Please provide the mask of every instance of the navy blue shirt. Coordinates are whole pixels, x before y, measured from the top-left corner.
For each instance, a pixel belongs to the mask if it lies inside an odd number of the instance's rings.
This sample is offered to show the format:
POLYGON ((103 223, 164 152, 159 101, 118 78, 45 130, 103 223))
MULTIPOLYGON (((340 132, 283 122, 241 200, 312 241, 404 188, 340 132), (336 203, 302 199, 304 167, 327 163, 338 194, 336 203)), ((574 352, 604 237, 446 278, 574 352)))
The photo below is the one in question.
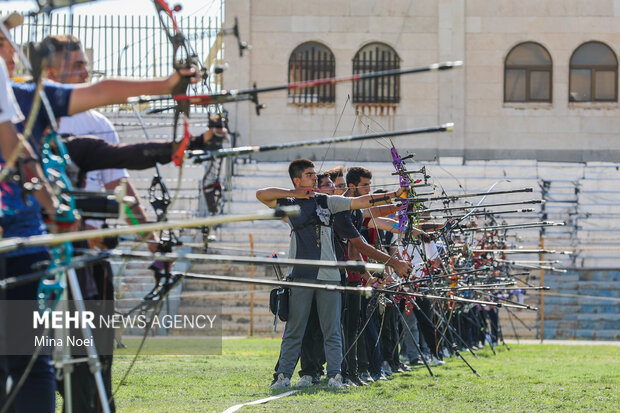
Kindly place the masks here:
MULTIPOLYGON (((0 183, 0 190, 2 194, 2 207, 3 213, 2 226, 4 233, 4 237, 22 237, 47 233, 40 213, 41 207, 33 196, 29 195, 24 203, 20 186, 16 184, 5 182, 0 183)), ((70 97, 74 85, 64 85, 56 83, 45 83, 44 88, 55 117, 67 116, 70 97)), ((24 84, 13 83, 12 87, 17 101, 24 116, 28 117, 34 98, 36 85, 34 83, 24 84)), ((35 121, 30 142, 38 154, 43 133, 50 123, 46 111, 41 107, 35 121)), ((6 256, 14 256, 32 253, 45 250, 44 246, 17 250, 9 252, 6 256)), ((19 131, 23 133, 25 122, 15 125, 19 131)), ((5 161, 0 151, 0 163, 4 165, 5 161)))

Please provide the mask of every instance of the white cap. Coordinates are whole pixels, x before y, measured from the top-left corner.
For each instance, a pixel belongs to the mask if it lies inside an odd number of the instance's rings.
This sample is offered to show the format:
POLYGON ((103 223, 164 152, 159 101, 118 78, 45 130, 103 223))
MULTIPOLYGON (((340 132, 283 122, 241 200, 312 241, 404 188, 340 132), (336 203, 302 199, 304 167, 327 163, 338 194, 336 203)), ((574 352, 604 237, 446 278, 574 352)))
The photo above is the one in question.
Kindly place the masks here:
POLYGON ((22 24, 24 20, 23 15, 16 13, 12 13, 5 16, 2 16, 1 19, 2 22, 9 30, 14 28, 22 24))

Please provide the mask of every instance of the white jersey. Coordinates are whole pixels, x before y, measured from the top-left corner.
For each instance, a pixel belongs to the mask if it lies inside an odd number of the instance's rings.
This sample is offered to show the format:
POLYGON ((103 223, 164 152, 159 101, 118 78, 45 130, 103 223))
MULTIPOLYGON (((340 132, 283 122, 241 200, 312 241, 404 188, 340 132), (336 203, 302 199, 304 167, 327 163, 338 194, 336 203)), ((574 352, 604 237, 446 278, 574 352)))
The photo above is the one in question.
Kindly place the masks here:
MULTIPOLYGON (((400 247, 400 253, 403 260, 411 262, 413 268, 413 272, 417 278, 422 277, 422 270, 424 267, 424 261, 419 251, 419 247, 410 244, 405 248, 400 247)), ((431 261, 439 256, 438 250, 434 241, 427 243, 423 243, 424 247, 424 252, 426 256, 426 259, 431 261)))
POLYGON ((0 123, 9 121, 15 123, 21 122, 24 118, 18 105, 13 92, 5 63, 3 59, 0 59, 0 123))
MULTIPOLYGON (((0 58, 0 123, 8 122, 17 123, 23 120, 24 118, 22 113, 15 98, 6 66, 4 60, 0 58)), ((0 207, 0 218, 2 215, 2 210, 0 207)), ((1 204, 1 197, 0 199, 0 206, 1 204)))
MULTIPOLYGON (((60 118, 59 131, 60 134, 87 135, 92 135, 103 139, 112 144, 116 144, 120 143, 118 135, 111 123, 106 117, 93 110, 89 110, 72 116, 64 117, 60 118)), ((90 191, 101 191, 105 190, 105 185, 109 183, 130 176, 125 169, 102 169, 104 170, 89 171, 86 176, 84 189, 90 191)), ((87 224, 94 227, 101 227, 102 222, 97 220, 86 220, 87 224)))

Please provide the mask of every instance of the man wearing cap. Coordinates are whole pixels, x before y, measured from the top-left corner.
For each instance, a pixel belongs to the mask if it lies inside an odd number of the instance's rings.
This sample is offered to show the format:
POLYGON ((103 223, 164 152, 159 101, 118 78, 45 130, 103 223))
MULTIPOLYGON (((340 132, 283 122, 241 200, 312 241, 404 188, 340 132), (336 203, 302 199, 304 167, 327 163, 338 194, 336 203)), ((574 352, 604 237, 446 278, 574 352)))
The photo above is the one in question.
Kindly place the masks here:
MULTIPOLYGON (((21 173, 27 177, 36 178, 43 183, 42 188, 34 193, 35 197, 46 210, 53 214, 56 208, 55 199, 52 195, 51 189, 44 176, 38 162, 28 162, 34 159, 34 153, 31 147, 16 131, 14 124, 22 120, 23 116, 15 100, 4 61, 0 60, 0 150, 5 153, 11 154, 15 152, 24 161, 21 173)), ((7 356, 0 354, 0 384, 4 384, 9 374, 9 366, 7 356)), ((0 340, 7 340, 7 332, 5 328, 4 318, 7 314, 0 314, 0 340)), ((0 253, 0 278, 6 278, 4 255, 0 253)), ((0 385, 0 406, 6 402, 6 386, 0 385)), ((0 300, 5 298, 4 292, 0 296, 0 300)))

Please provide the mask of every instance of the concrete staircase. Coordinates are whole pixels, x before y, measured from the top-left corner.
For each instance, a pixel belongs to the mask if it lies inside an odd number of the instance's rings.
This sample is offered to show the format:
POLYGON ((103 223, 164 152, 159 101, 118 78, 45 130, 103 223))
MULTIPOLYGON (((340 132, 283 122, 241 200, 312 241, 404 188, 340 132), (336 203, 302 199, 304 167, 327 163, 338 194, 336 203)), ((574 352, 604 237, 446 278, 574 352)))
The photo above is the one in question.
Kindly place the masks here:
MULTIPOLYGON (((202 314, 207 309, 221 307, 222 331, 225 336, 248 336, 252 334, 261 336, 282 335, 284 324, 278 321, 276 333, 274 330, 274 317, 269 311, 269 294, 272 287, 264 286, 252 286, 245 284, 185 279, 178 314, 185 315, 202 314)), ((251 273, 250 266, 237 265, 233 266, 225 265, 210 265, 202 264, 195 267, 192 271, 198 273, 224 275, 231 278, 240 277, 249 278, 251 273)), ((274 279, 273 273, 265 271, 265 267, 255 266, 254 279, 274 279)), ((196 332, 181 330, 177 333, 184 335, 191 335, 196 332)))
POLYGON ((620 340, 620 271, 600 270, 585 270, 558 275, 545 276, 545 284, 551 286, 551 292, 545 296, 544 337, 555 339, 584 339, 607 340, 620 340))

